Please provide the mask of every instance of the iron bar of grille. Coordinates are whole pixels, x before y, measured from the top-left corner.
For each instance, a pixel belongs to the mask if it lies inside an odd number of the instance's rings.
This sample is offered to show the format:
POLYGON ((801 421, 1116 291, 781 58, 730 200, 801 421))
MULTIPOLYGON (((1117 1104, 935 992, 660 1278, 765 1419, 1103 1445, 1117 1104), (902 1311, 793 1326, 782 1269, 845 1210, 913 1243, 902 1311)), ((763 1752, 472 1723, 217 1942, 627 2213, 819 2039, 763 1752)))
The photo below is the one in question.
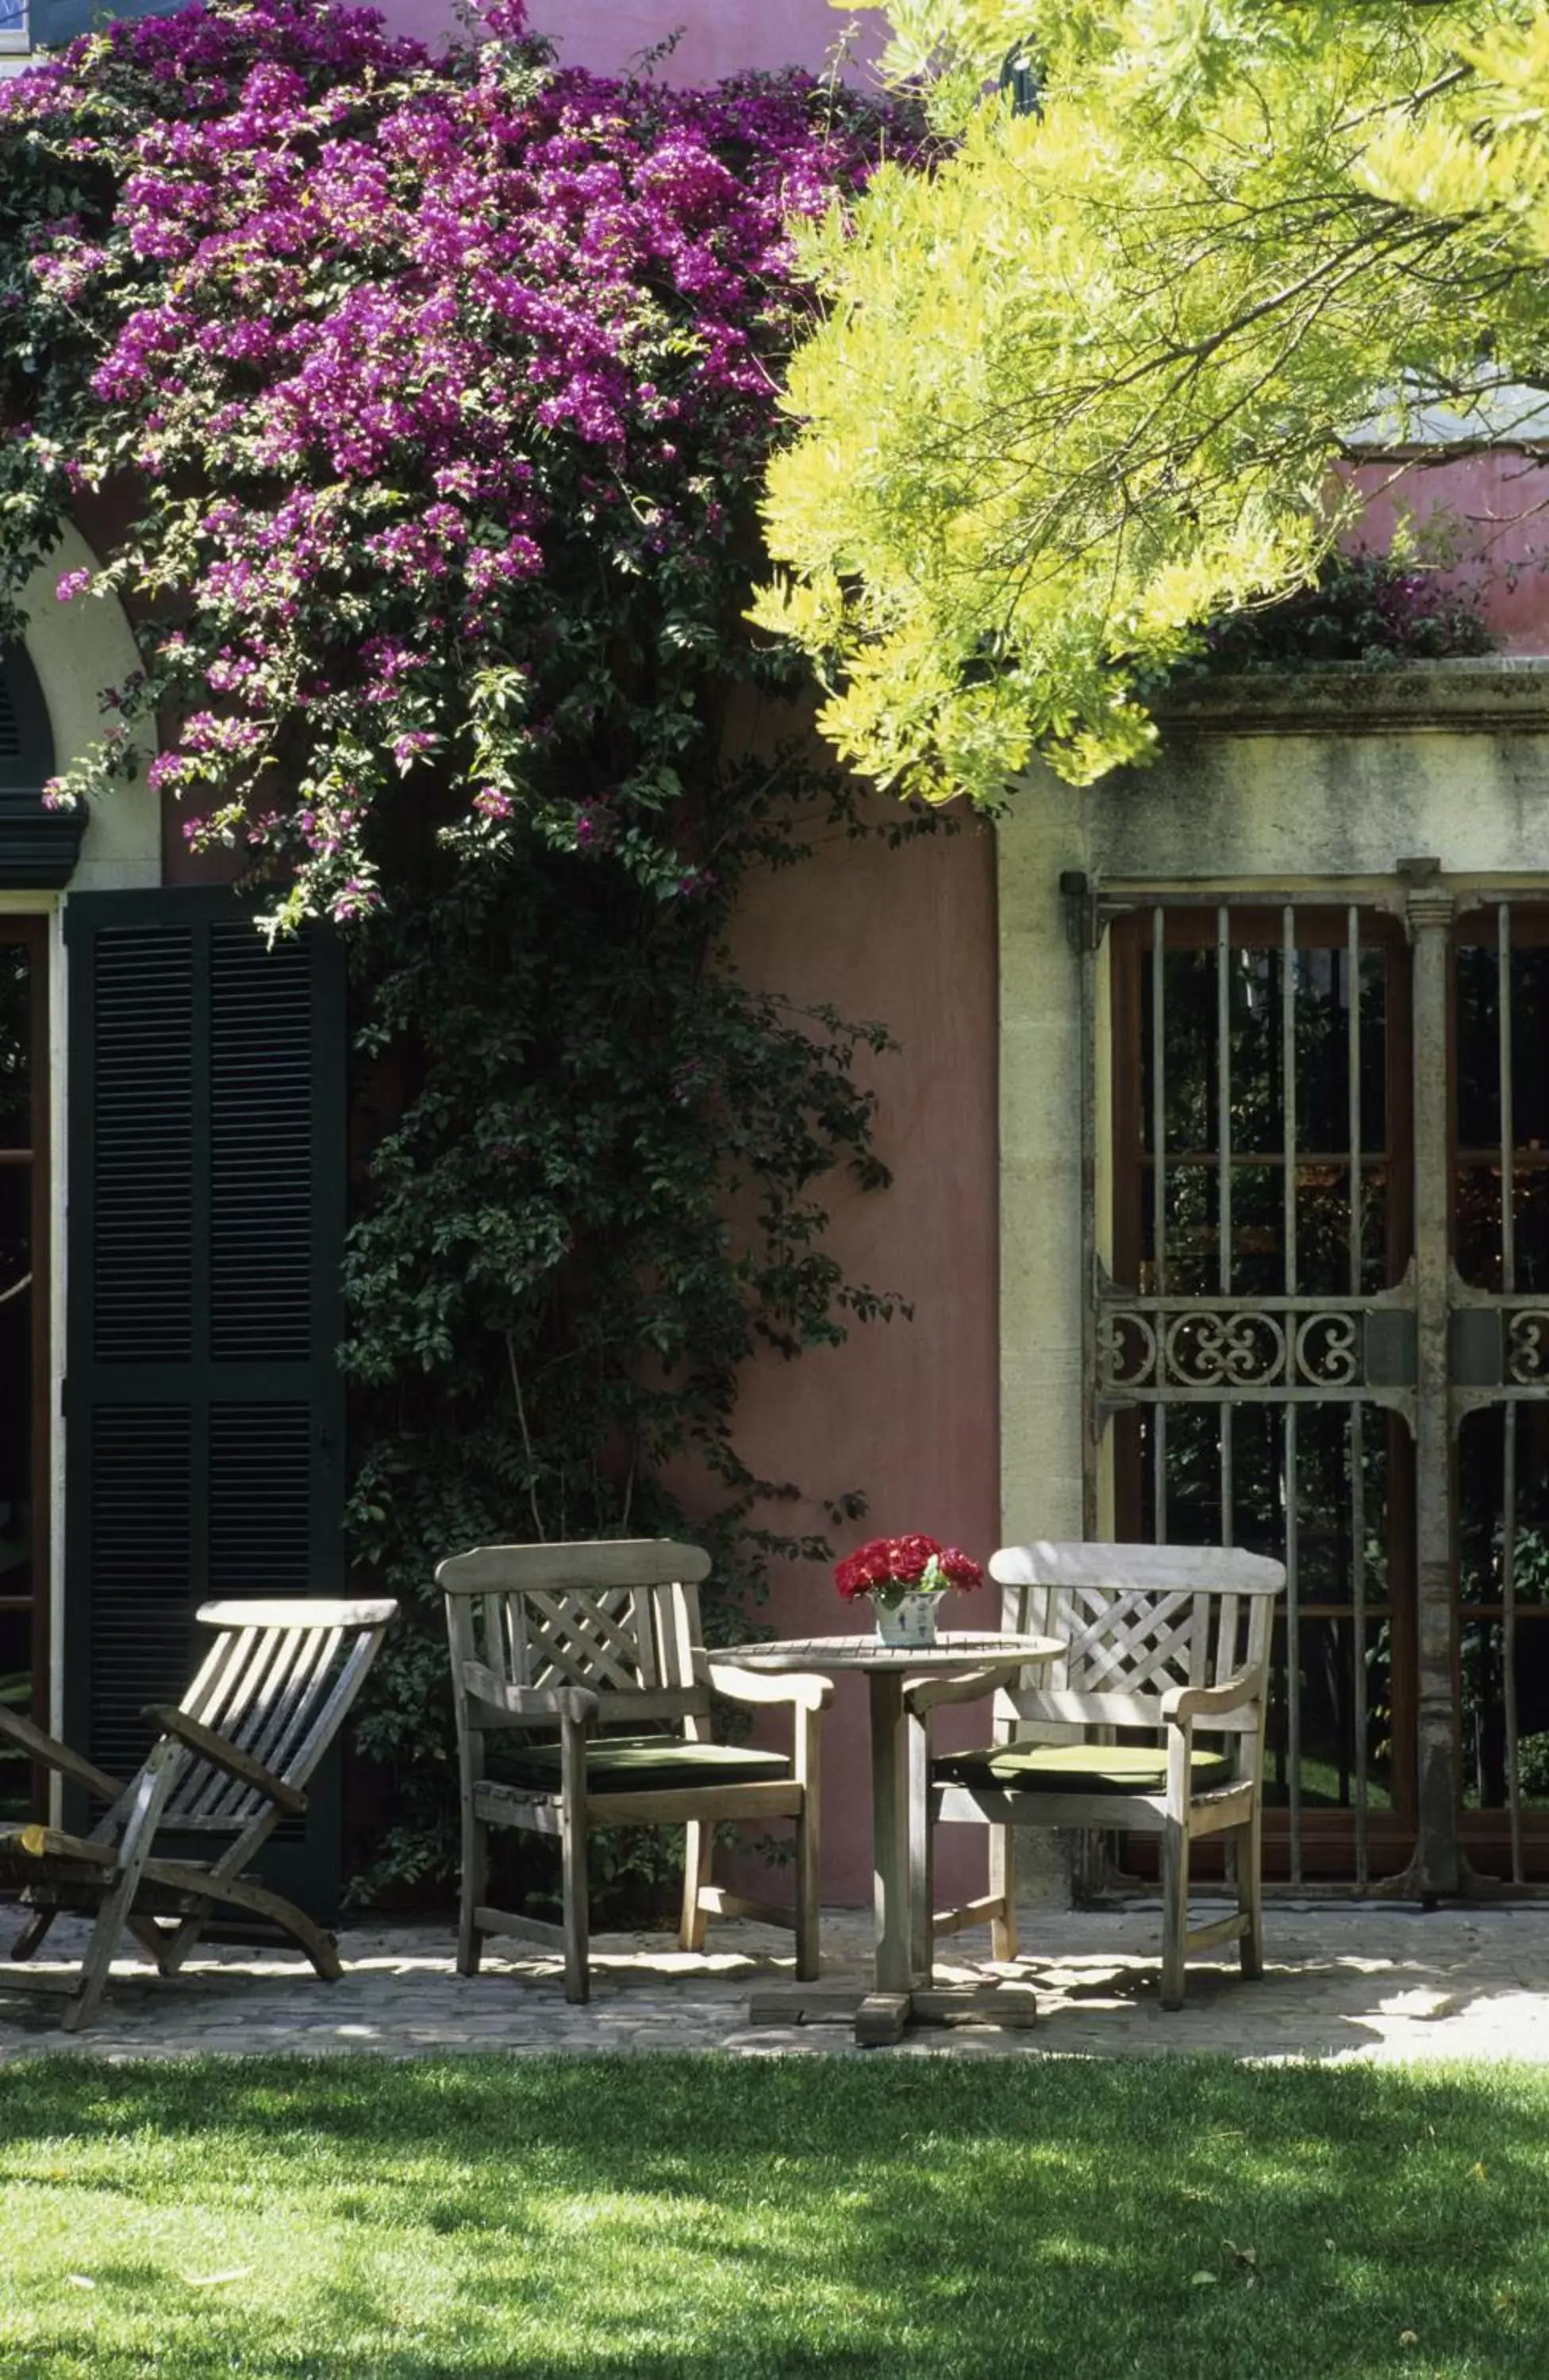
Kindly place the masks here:
POLYGON ((1222 1296, 1231 1295, 1231 1252, 1232 1202, 1231 1173, 1229 913, 1225 905, 1218 907, 1216 919, 1217 1032, 1218 1286, 1222 1296))
POLYGON ((1156 1295, 1166 1294, 1165 1018, 1165 911, 1159 905, 1153 913, 1152 979, 1153 1190, 1153 1259, 1156 1295))
MULTIPOLYGON (((1524 1882, 1517 1695, 1517 1633, 1515 1562, 1517 1523, 1517 1415, 1513 1403, 1500 1407, 1503 1434, 1502 1522, 1503 1684, 1508 1815, 1513 1884, 1524 1882)), ((1503 902, 1497 909, 1497 1002, 1501 1165, 1501 1233, 1502 1293, 1509 1296, 1515 1290, 1515 1125, 1513 1087, 1514 1026, 1512 991, 1510 905, 1503 902)))
MULTIPOLYGON (((1299 1884, 1303 1867, 1300 1763, 1301 1716, 1298 1611, 1298 1423, 1295 1404, 1285 1407, 1286 1530, 1287 1674, 1287 1726, 1289 1769, 1290 1880, 1299 1884)), ((1298 1290, 1296 1049, 1295 1042, 1296 944, 1294 911, 1287 905, 1282 912, 1282 1107, 1284 1132, 1283 1196, 1285 1293, 1294 1298, 1298 1290)))
MULTIPOLYGON (((1316 1311, 1365 1314, 1378 1305, 1409 1312, 1413 1303, 1405 1293, 1352 1297, 1344 1293, 1302 1292, 1293 1298, 1276 1293, 1239 1293, 1226 1298, 1209 1292, 1196 1295, 1181 1293, 1164 1298, 1134 1293, 1120 1286, 1104 1290, 1103 1304, 1165 1313, 1220 1312, 1306 1313, 1316 1311)), ((1508 1301, 1487 1298, 1477 1302, 1505 1305, 1508 1301)))
POLYGON ((1084 897, 1079 908, 1082 927, 1079 962, 1080 1060, 1080 1192, 1083 1259, 1089 1292, 1083 1300, 1081 1361, 1086 1391, 1083 1401, 1081 1509, 1083 1537, 1095 1538, 1099 1533, 1098 1502, 1104 1424, 1093 1392, 1097 1377, 1096 1345, 1098 1323, 1097 1278, 1097 1087, 1100 1075, 1097 1054, 1097 984, 1099 942, 1084 897))
POLYGON ((1356 1788, 1355 1829, 1356 1889, 1364 1893, 1369 1882, 1368 1803, 1369 1800, 1365 1589, 1364 1440, 1364 1408, 1359 1401, 1349 1410, 1349 1452, 1351 1488, 1351 1579, 1353 1619, 1352 1692, 1356 1788))
POLYGON ((1154 1496, 1153 1531, 1155 1543, 1160 1546, 1168 1543, 1166 1459, 1167 1436, 1165 1405, 1159 1403, 1152 1407, 1154 1496))
MULTIPOLYGON (((1166 1224, 1165 1023, 1165 910, 1159 905, 1153 908, 1152 957, 1153 1264, 1157 1294, 1166 1293, 1166 1224)), ((1153 1529, 1157 1544, 1167 1543, 1167 1432, 1165 1412, 1158 1406, 1153 1415, 1153 1529)))
POLYGON ((1509 905, 1502 902, 1498 908, 1497 989, 1501 1172, 1501 1223, 1502 1292, 1508 1294, 1515 1291, 1515 1152, 1512 1073, 1513 1034, 1511 972, 1511 925, 1509 905))
POLYGON ((1352 904, 1348 915, 1348 1122, 1350 1151, 1350 1214, 1349 1294, 1359 1298, 1362 1286, 1363 1188, 1362 1165, 1361 1055, 1360 1043, 1361 1015, 1360 951, 1359 912, 1352 904))
POLYGON ((1501 1407, 1503 1432, 1503 1530, 1502 1551, 1503 1644, 1503 1679, 1508 1812, 1513 1884, 1524 1882, 1517 1700, 1515 1544, 1517 1530, 1517 1411, 1513 1404, 1501 1407))
POLYGON ((1299 1620, 1298 1437, 1296 1405, 1285 1407, 1284 1445, 1286 1516, 1287 1754, 1289 1771, 1288 1806, 1290 1876, 1293 1885, 1301 1882, 1303 1863, 1301 1787, 1301 1719, 1299 1620))
MULTIPOLYGON (((1369 1881, 1368 1807, 1369 1803, 1365 1587, 1364 1411, 1359 1400, 1351 1406, 1349 1423, 1351 1500, 1352 1706, 1355 1739, 1355 1856, 1357 1890, 1365 1891, 1369 1881)), ((1353 903, 1348 910, 1348 1086, 1350 1181, 1349 1295, 1360 1297, 1362 1285, 1363 1204, 1361 1069, 1361 962, 1359 910, 1353 903)))
MULTIPOLYGON (((1231 1296, 1232 1256, 1232 1161, 1230 1041, 1230 963, 1229 910, 1223 904, 1216 910, 1218 1214, 1218 1283, 1221 1295, 1231 1296)), ((1220 1468, 1221 1543, 1228 1547, 1234 1542, 1233 1410, 1230 1402, 1221 1405, 1219 1439, 1220 1468)))
POLYGON ((1295 1038, 1296 966, 1295 914, 1288 905, 1283 912, 1282 992, 1281 1005, 1284 1145, 1283 1173, 1285 1294, 1295 1298, 1298 1289, 1297 1203, 1297 1157, 1298 1136, 1296 1046, 1295 1038))

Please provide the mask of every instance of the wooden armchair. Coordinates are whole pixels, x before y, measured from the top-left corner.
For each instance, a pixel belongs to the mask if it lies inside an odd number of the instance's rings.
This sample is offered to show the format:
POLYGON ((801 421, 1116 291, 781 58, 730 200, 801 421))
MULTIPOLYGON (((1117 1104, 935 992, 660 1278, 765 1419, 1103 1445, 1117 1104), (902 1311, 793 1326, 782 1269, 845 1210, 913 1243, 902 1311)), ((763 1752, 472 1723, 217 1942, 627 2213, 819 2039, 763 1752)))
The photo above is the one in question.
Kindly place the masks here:
POLYGON ((710 1567, 701 1549, 665 1539, 481 1548, 442 1562, 436 1577, 446 1597, 461 1775, 462 1860, 457 1970, 475 1973, 488 1935, 512 1936, 563 1954, 566 1998, 582 2003, 590 1997, 587 1838, 600 1825, 684 1825, 687 1840, 679 1942, 686 1950, 702 1949, 708 1915, 750 1915, 795 1927, 798 1977, 818 1976, 818 1719, 833 1694, 827 1681, 804 1676, 760 1677, 716 1663, 701 1645, 697 1585, 710 1567), (795 1911, 734 1896, 710 1882, 714 1828, 723 1821, 796 1821, 795 1911), (494 1827, 556 1836, 562 1845, 563 1926, 489 1905, 488 1843, 494 1827), (713 1741, 711 1692, 744 1705, 787 1705, 795 1730, 791 1755, 713 1741))
MULTIPOLYGON (((1286 1581, 1280 1563, 1238 1550, 1089 1543, 1042 1543, 997 1551, 989 1571, 1004 1585, 1004 1628, 1059 1638, 1062 1654, 995 1695, 993 1742, 982 1749, 943 1755, 930 1762, 932 1819, 992 1828, 988 1898, 934 1916, 937 1936, 990 1920, 995 1957, 1017 1957, 1014 1830, 1020 1827, 1138 1831, 1160 1838, 1163 1902, 1162 2006, 1172 2010, 1183 2005, 1187 1957, 1236 1938, 1245 1976, 1262 1974, 1261 1799, 1269 1651, 1275 1600, 1286 1581), (1238 1906, 1233 1913, 1191 1931, 1188 1923, 1190 1845, 1214 1834, 1226 1835, 1238 1906)), ((925 1682, 907 1691, 914 1713, 984 1694, 983 1680, 925 1682)))
POLYGON ((342 1971, 332 1938, 299 1908, 247 1872, 277 1823, 308 1808, 307 1783, 338 1734, 397 1607, 391 1601, 285 1600, 213 1602, 199 1609, 198 1621, 216 1631, 214 1641, 180 1704, 147 1707, 155 1744, 135 1779, 126 1785, 28 1720, 0 1707, 0 1735, 111 1806, 83 1836, 39 1824, 0 1828, 0 1889, 18 1888, 33 1912, 9 1948, 13 1961, 33 1956, 61 1909, 94 1914, 93 1931, 77 1975, 0 1973, 0 1989, 57 1991, 68 1996, 63 2024, 78 2031, 96 2013, 121 1934, 128 1929, 167 1974, 179 1968, 218 1907, 246 1912, 278 1925, 297 1941, 321 1976, 336 1981, 342 1971), (206 1858, 189 1848, 201 1838, 212 1846, 206 1858))

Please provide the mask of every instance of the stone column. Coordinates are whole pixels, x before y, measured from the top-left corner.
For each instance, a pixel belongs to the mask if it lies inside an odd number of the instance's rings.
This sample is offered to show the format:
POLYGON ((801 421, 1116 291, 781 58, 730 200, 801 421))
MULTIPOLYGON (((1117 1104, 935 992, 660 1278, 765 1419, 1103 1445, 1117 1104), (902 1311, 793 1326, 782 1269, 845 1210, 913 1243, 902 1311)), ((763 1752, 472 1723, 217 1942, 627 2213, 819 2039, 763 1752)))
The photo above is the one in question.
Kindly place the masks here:
POLYGON ((1458 1892, 1461 1883, 1458 1832, 1454 1467, 1449 1421, 1449 1144, 1447 1084, 1449 942, 1455 899, 1440 881, 1436 860, 1400 861, 1398 873, 1409 882, 1404 908, 1413 951, 1413 1151, 1415 1193, 1417 1565, 1416 1848, 1404 1885, 1425 1900, 1458 1892))

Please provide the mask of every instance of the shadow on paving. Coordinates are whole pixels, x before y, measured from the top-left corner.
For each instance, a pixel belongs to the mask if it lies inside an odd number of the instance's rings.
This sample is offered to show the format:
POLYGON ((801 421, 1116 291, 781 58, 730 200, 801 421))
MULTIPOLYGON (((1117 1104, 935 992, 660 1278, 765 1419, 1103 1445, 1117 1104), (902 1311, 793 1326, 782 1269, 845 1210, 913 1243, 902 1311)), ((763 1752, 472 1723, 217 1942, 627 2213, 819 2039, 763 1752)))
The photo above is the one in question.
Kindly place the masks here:
MULTIPOLYGON (((272 1953, 225 1949, 174 1978, 118 1972, 94 2027, 75 2040, 57 2033, 58 2003, 10 1995, 0 1961, 0 2067, 56 2046, 86 2058, 334 2051, 418 2057, 469 2049, 576 2052, 616 2048, 833 2051, 846 2046, 841 2028, 750 2031, 747 2016, 752 1989, 790 1982, 788 1937, 741 1924, 716 1929, 707 1957, 677 1953, 669 1936, 606 1936, 599 1942, 591 2007, 567 2009, 553 1960, 491 1955, 478 1978, 455 1975, 447 1925, 353 1929, 343 1940, 347 1974, 333 1987, 272 1953)), ((1153 1912, 1028 1912, 1020 1976, 1035 1986, 1041 2021, 1031 2034, 969 2032, 926 2037, 970 2052, 1014 2058, 1210 2050, 1226 2058, 1380 2056, 1549 2058, 1549 1927, 1542 1910, 1417 1912, 1391 1904, 1346 1912, 1271 1910, 1266 1978, 1247 1985, 1231 1960, 1190 1966, 1186 2009, 1165 2016, 1159 2008, 1158 1919, 1153 1912)), ((862 1985, 869 1973, 870 1921, 863 1912, 824 1916, 824 1982, 862 1985)), ((982 1946, 943 1945, 937 1955, 941 1980, 982 1974, 982 1946)), ((79 1948, 62 1924, 48 1950, 79 1948)), ((0 1911, 0 1944, 12 1913, 0 1911)))
POLYGON ((1216 2060, 967 2064, 946 2059, 730 2062, 667 2058, 404 2064, 278 2061, 120 2068, 44 2059, 0 2074, 0 2202, 9 2249, 0 2344, 5 2380, 121 2380, 152 2372, 176 2380, 437 2380, 463 2373, 552 2380, 763 2380, 763 2375, 869 2373, 909 2380, 1045 2379, 1312 2380, 1540 2380, 1549 2335, 1549 2079, 1523 2070, 1244 2069, 1216 2060), (178 2243, 198 2235, 242 2270, 197 2289, 178 2243))

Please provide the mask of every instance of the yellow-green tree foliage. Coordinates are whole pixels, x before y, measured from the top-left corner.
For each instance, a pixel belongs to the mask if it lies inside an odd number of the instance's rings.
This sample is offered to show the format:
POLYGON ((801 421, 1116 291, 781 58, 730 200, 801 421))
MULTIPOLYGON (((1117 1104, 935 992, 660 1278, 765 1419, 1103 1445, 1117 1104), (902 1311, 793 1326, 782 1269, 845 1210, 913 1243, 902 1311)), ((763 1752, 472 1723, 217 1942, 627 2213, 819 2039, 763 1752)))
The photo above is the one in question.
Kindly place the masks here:
POLYGON ((1153 738, 1144 688, 1190 648, 1202 620, 1303 581, 1347 522, 1353 501, 1336 468, 1374 419, 1395 442, 1436 403, 1499 437, 1525 391, 1549 387, 1549 7, 1518 0, 893 0, 893 69, 926 77, 944 149, 932 170, 885 168, 858 205, 799 236, 826 306, 791 372, 787 404, 801 427, 769 475, 765 518, 777 572, 755 615, 806 645, 828 688, 823 723, 846 759, 900 793, 997 798, 1035 752, 1077 783, 1145 756, 1153 738), (1041 107, 1018 115, 995 86, 1007 57, 1034 61, 1041 107))

